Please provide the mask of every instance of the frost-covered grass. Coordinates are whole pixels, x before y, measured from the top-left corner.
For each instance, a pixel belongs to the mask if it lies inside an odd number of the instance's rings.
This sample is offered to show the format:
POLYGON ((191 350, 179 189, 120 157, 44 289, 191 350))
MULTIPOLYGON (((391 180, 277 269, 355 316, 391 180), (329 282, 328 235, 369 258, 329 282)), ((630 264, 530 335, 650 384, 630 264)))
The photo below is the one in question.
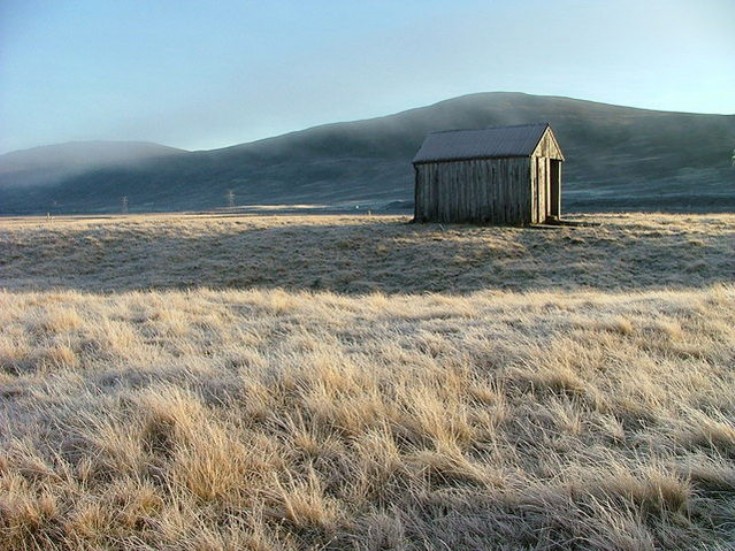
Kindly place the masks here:
POLYGON ((674 217, 602 216, 603 226, 546 230, 407 225, 397 218, 280 218, 149 217, 102 220, 0 220, 0 464, 0 549, 561 549, 728 549, 735 541, 735 291, 733 280, 734 216, 674 217))
POLYGON ((522 291, 573 289, 612 290, 701 287, 734 277, 735 215, 685 216, 629 215, 580 215, 581 221, 600 223, 596 226, 544 230, 534 229, 409 224, 406 217, 282 216, 142 216, 48 220, 44 218, 0 219, 0 285, 11 290, 43 290, 61 288, 100 292, 175 288, 324 290, 350 295, 378 292, 397 295, 433 292, 459 294, 490 289, 522 291))

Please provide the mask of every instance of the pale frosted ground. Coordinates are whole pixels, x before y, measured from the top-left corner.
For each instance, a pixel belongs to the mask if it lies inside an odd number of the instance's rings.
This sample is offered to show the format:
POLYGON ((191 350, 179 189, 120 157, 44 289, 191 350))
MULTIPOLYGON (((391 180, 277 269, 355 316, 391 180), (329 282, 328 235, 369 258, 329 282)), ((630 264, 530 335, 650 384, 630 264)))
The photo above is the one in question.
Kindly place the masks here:
POLYGON ((592 216, 601 226, 550 230, 410 225, 394 217, 138 217, 46 221, 42 219, 0 220, 0 493, 0 549, 481 549, 730 549, 735 543, 735 216, 592 216))
POLYGON ((406 217, 272 216, 172 216, 46 220, 42 218, 0 221, 0 285, 13 290, 64 288, 93 291, 118 291, 172 288, 270 288, 324 290, 352 294, 380 291, 388 294, 435 292, 465 293, 489 289, 530 290, 586 288, 600 290, 700 287, 732 278, 735 268, 733 251, 735 238, 733 215, 691 216, 594 215, 578 219, 600 222, 601 226, 544 230, 406 224, 406 217))

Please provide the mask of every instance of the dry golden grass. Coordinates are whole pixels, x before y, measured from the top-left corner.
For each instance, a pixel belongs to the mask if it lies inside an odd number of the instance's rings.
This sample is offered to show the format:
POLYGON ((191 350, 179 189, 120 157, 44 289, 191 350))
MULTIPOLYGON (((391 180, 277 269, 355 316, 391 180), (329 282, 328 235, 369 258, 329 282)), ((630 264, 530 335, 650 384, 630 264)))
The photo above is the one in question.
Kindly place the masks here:
POLYGON ((680 217, 602 216, 602 226, 551 230, 406 225, 399 218, 279 217, 129 217, 116 219, 0 220, 0 549, 631 549, 730 549, 735 543, 735 215, 680 217))

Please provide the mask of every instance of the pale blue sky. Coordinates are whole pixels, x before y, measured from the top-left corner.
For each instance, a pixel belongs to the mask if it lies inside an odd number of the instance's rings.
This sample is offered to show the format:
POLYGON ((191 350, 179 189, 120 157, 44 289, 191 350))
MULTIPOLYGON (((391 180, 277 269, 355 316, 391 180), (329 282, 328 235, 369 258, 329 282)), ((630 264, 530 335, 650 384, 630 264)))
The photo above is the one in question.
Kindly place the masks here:
POLYGON ((39 145, 79 140, 142 140, 190 149, 207 149, 245 142, 319 124, 380 116, 474 92, 511 91, 564 96, 653 109, 735 114, 735 0, 299 0, 196 0, 0 0, 0 153, 39 145))

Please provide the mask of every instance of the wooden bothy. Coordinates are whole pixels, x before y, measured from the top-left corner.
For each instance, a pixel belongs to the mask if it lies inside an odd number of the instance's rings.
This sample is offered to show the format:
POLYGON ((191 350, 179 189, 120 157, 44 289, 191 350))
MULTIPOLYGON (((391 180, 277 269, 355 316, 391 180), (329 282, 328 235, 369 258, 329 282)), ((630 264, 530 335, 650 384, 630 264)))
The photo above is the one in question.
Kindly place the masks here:
POLYGON ((470 223, 506 225, 525 225, 542 223, 561 215, 561 163, 565 158, 548 123, 469 130, 437 132, 428 135, 413 160, 415 175, 415 222, 470 223))

